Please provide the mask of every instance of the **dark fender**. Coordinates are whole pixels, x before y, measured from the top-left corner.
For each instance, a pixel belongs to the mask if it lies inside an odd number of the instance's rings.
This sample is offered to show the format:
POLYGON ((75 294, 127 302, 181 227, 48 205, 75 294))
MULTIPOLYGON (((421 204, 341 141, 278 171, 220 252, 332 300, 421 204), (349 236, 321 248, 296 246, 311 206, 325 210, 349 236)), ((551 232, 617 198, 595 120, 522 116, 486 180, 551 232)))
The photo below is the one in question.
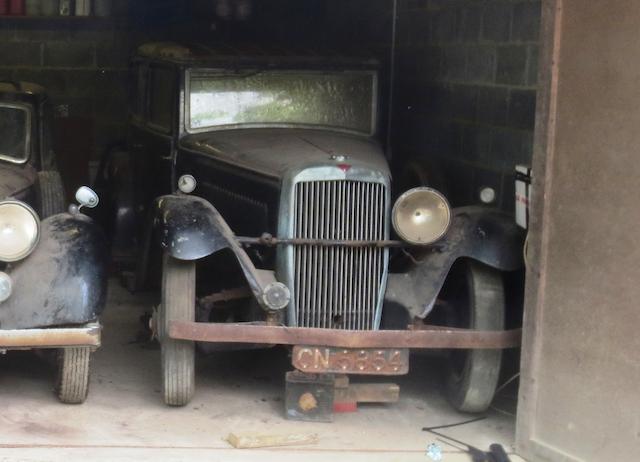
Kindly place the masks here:
POLYGON ((452 224, 447 235, 430 249, 430 252, 420 258, 420 262, 407 273, 397 274, 390 274, 385 297, 386 301, 397 303, 405 307, 412 316, 423 318, 429 314, 453 264, 459 258, 470 258, 502 271, 515 271, 523 266, 523 247, 524 233, 515 223, 512 217, 499 211, 475 206, 454 209, 452 224))
POLYGON ((107 265, 106 244, 103 233, 88 217, 82 215, 58 214, 41 222, 41 236, 37 248, 29 257, 9 267, 6 271, 11 277, 13 282, 13 292, 10 298, 0 305, 0 329, 19 329, 81 324, 94 321, 104 309, 106 298, 107 276, 107 265))
POLYGON ((246 278, 250 288, 259 303, 263 305, 263 295, 267 286, 276 280, 271 274, 257 270, 245 251, 238 243, 233 232, 215 207, 206 200, 197 196, 181 195, 167 195, 159 198, 156 203, 156 217, 154 226, 159 238, 161 247, 174 258, 182 260, 195 260, 203 258, 228 247, 234 253, 246 278))

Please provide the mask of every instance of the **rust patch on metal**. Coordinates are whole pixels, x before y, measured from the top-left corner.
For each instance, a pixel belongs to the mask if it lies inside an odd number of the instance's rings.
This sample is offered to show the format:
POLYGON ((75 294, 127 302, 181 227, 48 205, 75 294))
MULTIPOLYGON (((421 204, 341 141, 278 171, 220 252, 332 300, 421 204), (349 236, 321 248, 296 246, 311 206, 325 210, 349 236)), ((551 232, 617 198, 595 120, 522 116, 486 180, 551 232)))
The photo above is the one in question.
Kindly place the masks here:
POLYGON ((426 349, 499 349, 520 347, 522 329, 502 331, 479 331, 467 329, 435 328, 431 329, 427 326, 421 330, 397 330, 363 331, 275 326, 237 323, 202 323, 179 321, 170 321, 169 336, 174 339, 208 342, 249 343, 292 345, 303 345, 345 348, 403 348, 426 349))
POLYGON ((298 406, 302 411, 307 412, 318 407, 317 399, 316 399, 311 392, 306 392, 301 395, 298 402, 298 406))
POLYGON ((252 294, 251 290, 247 287, 240 287, 238 288, 229 289, 209 295, 203 297, 198 300, 200 304, 208 306, 217 303, 246 298, 250 298, 252 294))
POLYGON ((300 371, 308 373, 331 373, 373 375, 403 375, 408 373, 409 367, 409 349, 351 349, 327 347, 305 346, 294 346, 292 356, 292 365, 300 371))
POLYGON ((261 245, 269 247, 280 245, 305 246, 309 245, 313 246, 330 247, 376 247, 380 248, 389 247, 407 247, 411 245, 403 241, 393 240, 351 240, 329 239, 295 238, 281 238, 275 237, 267 233, 259 237, 251 237, 239 236, 235 238, 240 244, 247 245, 261 245))

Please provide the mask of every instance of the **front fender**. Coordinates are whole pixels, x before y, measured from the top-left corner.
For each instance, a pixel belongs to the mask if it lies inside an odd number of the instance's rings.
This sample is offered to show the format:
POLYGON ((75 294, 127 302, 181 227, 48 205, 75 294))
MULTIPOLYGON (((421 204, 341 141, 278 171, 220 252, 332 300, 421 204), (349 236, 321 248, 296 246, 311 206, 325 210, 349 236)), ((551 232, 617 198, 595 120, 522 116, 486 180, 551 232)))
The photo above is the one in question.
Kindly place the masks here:
POLYGON ((217 210, 206 200, 196 196, 178 195, 167 195, 159 198, 156 202, 156 217, 154 225, 162 248, 174 258, 182 260, 197 260, 210 255, 222 249, 231 247, 235 243, 234 234, 217 210))
POLYGON ((41 236, 37 247, 29 257, 11 266, 6 270, 13 282, 13 291, 9 299, 0 304, 0 329, 19 329, 84 324, 95 320, 104 308, 106 299, 107 275, 107 259, 105 238, 101 230, 87 217, 83 215, 74 216, 65 213, 52 216, 41 223, 41 236))
POLYGON ((453 264, 458 258, 470 258, 502 271, 515 271, 523 266, 523 233, 510 216, 498 211, 475 206, 457 208, 453 210, 453 218, 450 230, 444 238, 431 248, 429 253, 422 257, 418 264, 406 273, 389 275, 385 300, 404 306, 412 316, 423 318, 429 314, 453 264))
POLYGON ((156 203, 156 216, 154 226, 162 247, 168 254, 174 258, 182 260, 195 260, 200 259, 226 248, 230 249, 234 254, 240 266, 254 296, 261 306, 266 306, 265 295, 270 287, 276 282, 272 272, 257 270, 246 252, 238 243, 233 232, 215 207, 204 199, 196 196, 182 195, 167 195, 159 198, 156 203))

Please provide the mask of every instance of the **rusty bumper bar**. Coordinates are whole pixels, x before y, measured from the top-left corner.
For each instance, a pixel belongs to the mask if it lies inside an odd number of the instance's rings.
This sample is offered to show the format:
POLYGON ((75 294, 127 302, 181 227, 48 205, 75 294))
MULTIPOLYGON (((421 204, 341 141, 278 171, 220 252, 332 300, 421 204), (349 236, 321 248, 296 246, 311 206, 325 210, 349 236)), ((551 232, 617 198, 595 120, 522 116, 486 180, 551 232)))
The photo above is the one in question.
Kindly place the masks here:
POLYGON ((99 323, 91 323, 77 327, 46 328, 30 329, 0 330, 0 350, 23 349, 41 349, 71 347, 91 347, 98 348, 101 344, 101 327, 99 323))
POLYGON ((438 327, 403 330, 361 331, 273 326, 261 324, 205 323, 171 321, 169 327, 169 336, 174 339, 188 340, 205 342, 297 345, 320 346, 343 348, 401 348, 424 349, 498 349, 519 347, 521 340, 521 329, 502 331, 478 331, 466 329, 451 329, 438 327))

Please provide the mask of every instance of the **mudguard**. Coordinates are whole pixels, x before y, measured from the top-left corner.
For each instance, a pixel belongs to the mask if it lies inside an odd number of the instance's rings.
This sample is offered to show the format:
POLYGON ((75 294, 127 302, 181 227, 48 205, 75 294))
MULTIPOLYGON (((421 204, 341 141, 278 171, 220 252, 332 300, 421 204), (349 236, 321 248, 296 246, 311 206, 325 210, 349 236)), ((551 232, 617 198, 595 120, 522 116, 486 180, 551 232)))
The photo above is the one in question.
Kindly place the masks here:
POLYGON ((448 234, 430 249, 409 272, 389 275, 385 300, 404 306, 412 316, 423 318, 429 314, 453 264, 459 258, 470 258, 502 271, 515 271, 523 266, 523 246, 524 236, 523 232, 508 215, 498 211, 475 206, 454 209, 452 223, 448 234))
POLYGON ((96 320, 104 308, 106 300, 107 274, 107 262, 106 245, 103 233, 89 218, 83 215, 58 214, 42 221, 40 241, 32 254, 20 262, 10 265, 6 271, 13 280, 13 292, 9 299, 0 304, 0 329, 19 329, 84 324, 96 320))
POLYGON ((171 257, 182 260, 195 260, 203 258, 228 247, 234 253, 253 294, 260 305, 265 306, 265 295, 270 285, 277 282, 272 272, 268 271, 257 270, 248 255, 238 243, 233 232, 224 219, 211 203, 204 199, 196 196, 182 195, 167 195, 159 198, 156 203, 156 216, 154 226, 162 247, 171 257))

